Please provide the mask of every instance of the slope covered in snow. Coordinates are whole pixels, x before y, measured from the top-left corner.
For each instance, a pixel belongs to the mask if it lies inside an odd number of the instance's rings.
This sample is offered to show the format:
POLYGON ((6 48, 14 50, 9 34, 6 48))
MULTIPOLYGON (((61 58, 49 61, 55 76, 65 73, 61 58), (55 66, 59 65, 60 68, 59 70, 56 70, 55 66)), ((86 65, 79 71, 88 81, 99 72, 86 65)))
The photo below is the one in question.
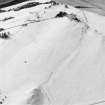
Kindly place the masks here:
POLYGON ((87 105, 104 104, 105 97, 104 88, 104 78, 105 70, 104 72, 105 48, 105 38, 104 33, 105 35, 104 26, 105 28, 104 20, 105 22, 105 17, 90 12, 79 10, 71 6, 57 3, 55 1, 39 0, 26 0, 26 1, 4 7, 0 9, 0 71, 0 77, 1 101, 4 101, 3 105, 87 105))

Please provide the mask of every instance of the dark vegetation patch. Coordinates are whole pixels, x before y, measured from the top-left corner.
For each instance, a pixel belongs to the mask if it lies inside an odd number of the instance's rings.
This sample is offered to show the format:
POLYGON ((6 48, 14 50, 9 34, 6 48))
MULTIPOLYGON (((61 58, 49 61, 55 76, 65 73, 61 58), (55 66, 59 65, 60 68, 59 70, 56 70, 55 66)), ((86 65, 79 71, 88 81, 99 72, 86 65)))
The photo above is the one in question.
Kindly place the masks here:
POLYGON ((57 5, 60 4, 55 2, 55 1, 51 1, 43 3, 46 4, 50 4, 51 3, 53 5, 57 5))
POLYGON ((55 1, 52 1, 44 3, 47 4, 52 4, 49 6, 44 8, 47 9, 48 9, 52 7, 53 6, 58 5, 60 4, 55 2, 55 1))
POLYGON ((70 20, 78 22, 82 22, 81 21, 76 15, 76 14, 71 13, 73 14, 69 14, 65 12, 62 11, 58 13, 55 17, 56 18, 65 17, 65 16, 69 18, 70 20))
POLYGON ((1 92, 0 93, 0 104, 4 104, 5 103, 7 98, 6 94, 5 94, 1 92))
POLYGON ((72 15, 72 19, 76 21, 76 22, 80 22, 82 21, 78 18, 77 17, 75 14, 70 14, 72 15))
POLYGON ((4 22, 8 20, 15 18, 13 17, 7 17, 2 20, 0 20, 0 21, 4 21, 4 22))
POLYGON ((6 12, 6 10, 4 10, 0 9, 0 13, 6 12))
POLYGON ((82 21, 76 16, 76 14, 71 13, 73 14, 68 14, 67 17, 71 19, 71 20, 79 23, 80 22, 82 21))
POLYGON ((0 34, 0 38, 3 39, 9 39, 10 37, 10 32, 3 32, 1 33, 0 34))
POLYGON ((91 8, 93 7, 81 6, 75 6, 75 8, 79 8, 82 9, 83 7, 83 9, 87 8, 91 8))
POLYGON ((69 6, 67 5, 65 5, 65 8, 69 8, 69 6))
POLYGON ((57 18, 67 16, 67 13, 66 12, 62 12, 62 11, 58 13, 55 17, 57 18))
POLYGON ((0 28, 0 32, 6 30, 4 28, 0 28))

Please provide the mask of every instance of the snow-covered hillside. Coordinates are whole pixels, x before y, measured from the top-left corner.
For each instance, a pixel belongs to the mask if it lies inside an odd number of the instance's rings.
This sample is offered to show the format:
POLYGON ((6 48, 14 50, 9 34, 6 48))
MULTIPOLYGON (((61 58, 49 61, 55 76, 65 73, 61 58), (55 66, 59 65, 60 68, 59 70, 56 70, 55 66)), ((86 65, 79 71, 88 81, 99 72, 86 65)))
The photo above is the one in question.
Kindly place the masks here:
POLYGON ((105 17, 97 14, 77 9, 71 6, 58 3, 54 1, 46 0, 29 0, 19 3, 10 4, 7 6, 3 6, 0 10, 0 81, 1 99, 0 104, 7 105, 97 105, 95 104, 104 105, 105 103, 105 89, 104 91, 105 85, 104 75, 105 73, 104 69, 105 55, 105 33, 104 29, 105 25, 105 17))

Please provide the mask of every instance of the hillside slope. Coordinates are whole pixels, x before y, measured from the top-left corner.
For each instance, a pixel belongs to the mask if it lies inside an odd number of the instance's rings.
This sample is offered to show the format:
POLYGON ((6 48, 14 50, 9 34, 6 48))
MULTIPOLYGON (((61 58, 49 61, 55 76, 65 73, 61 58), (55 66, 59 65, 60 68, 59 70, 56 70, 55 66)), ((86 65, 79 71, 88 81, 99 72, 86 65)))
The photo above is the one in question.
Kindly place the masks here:
POLYGON ((104 104, 105 96, 104 90, 105 86, 104 73, 105 75, 104 67, 105 69, 104 61, 105 63, 105 33, 104 29, 105 25, 105 17, 94 13, 74 8, 73 6, 61 4, 54 1, 40 0, 29 0, 31 1, 26 1, 5 7, 0 9, 0 92, 1 90, 0 104, 7 105, 69 105, 93 105, 97 104, 101 105, 104 104))

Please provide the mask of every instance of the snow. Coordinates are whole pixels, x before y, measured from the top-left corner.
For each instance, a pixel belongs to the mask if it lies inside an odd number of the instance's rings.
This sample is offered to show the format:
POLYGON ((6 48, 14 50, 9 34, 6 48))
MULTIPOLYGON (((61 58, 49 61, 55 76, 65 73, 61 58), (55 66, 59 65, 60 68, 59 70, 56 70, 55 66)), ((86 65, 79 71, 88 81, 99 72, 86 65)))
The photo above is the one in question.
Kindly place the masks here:
POLYGON ((1 91, 3 91, 1 100, 5 100, 4 101, 3 105, 27 105, 26 103, 32 93, 30 92, 35 88, 41 89, 43 96, 44 100, 43 104, 46 105, 95 105, 95 103, 99 103, 99 105, 103 104, 105 99, 104 92, 104 73, 105 51, 104 20, 105 17, 94 13, 85 11, 79 10, 71 6, 66 6, 62 4, 57 4, 54 2, 38 0, 31 0, 26 2, 25 2, 12 6, 5 8, 1 9, 5 11, 0 13, 0 35, 3 35, 3 33, 10 33, 9 38, 10 39, 0 38, 0 87, 1 91), (30 7, 17 10, 16 9, 28 3, 32 3, 39 2, 40 4, 30 7), (65 12, 66 16, 56 17, 58 13, 62 13, 65 12), (14 18, 8 18, 12 16, 14 18), (5 99, 5 95, 8 97, 5 99))

